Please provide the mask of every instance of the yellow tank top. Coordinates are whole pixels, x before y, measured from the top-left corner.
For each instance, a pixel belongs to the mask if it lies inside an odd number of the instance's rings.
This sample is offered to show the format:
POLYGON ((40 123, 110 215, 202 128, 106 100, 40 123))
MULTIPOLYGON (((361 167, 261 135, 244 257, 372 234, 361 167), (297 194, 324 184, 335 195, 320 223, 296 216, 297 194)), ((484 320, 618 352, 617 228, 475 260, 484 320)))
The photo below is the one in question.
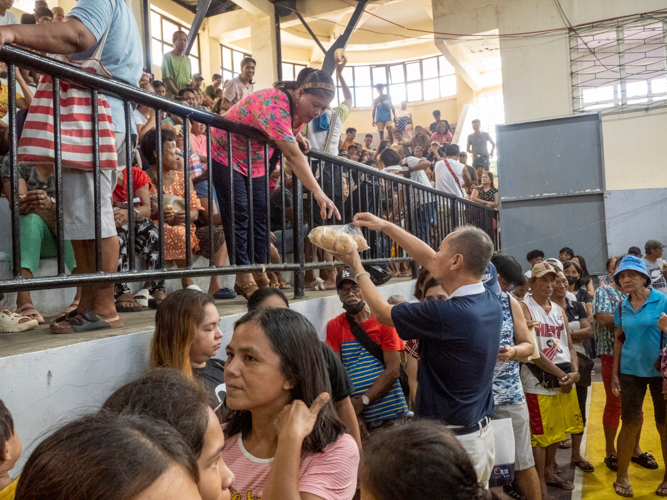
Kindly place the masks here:
POLYGON ((12 483, 4 489, 0 491, 0 500, 14 500, 18 481, 18 476, 12 483))

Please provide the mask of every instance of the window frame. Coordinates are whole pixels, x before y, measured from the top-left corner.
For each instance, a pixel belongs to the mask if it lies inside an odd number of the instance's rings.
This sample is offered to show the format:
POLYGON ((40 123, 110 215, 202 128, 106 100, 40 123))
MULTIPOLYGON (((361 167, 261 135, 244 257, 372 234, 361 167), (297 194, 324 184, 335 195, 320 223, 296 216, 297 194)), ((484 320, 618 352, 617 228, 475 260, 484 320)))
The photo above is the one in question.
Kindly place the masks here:
POLYGON ((219 56, 220 54, 220 75, 222 76, 223 82, 230 79, 235 78, 240 75, 240 70, 239 72, 235 72, 233 67, 234 63, 234 53, 238 53, 242 55, 242 59, 248 57, 252 57, 252 55, 247 53, 243 51, 238 50, 224 44, 220 43, 219 56), (224 49, 227 49, 231 51, 231 63, 229 68, 225 67, 224 49), (232 75, 231 78, 225 78, 225 73, 229 73, 232 75))
MULTIPOLYGON (((164 14, 151 5, 149 13, 158 15, 160 19, 160 36, 159 38, 154 35, 154 30, 152 18, 150 24, 151 46, 151 53, 152 55, 153 41, 161 44, 162 53, 162 57, 174 48, 172 40, 164 40, 163 36, 164 30, 163 24, 165 20, 172 24, 176 25, 181 30, 188 34, 191 28, 191 27, 164 14), (165 46, 169 48, 167 51, 165 46)), ((201 56, 200 37, 198 32, 195 40, 197 51, 197 55, 196 56, 190 53, 189 58, 197 60, 197 69, 193 68, 192 74, 198 73, 201 74, 201 56)), ((162 60, 159 66, 162 67, 162 60)))

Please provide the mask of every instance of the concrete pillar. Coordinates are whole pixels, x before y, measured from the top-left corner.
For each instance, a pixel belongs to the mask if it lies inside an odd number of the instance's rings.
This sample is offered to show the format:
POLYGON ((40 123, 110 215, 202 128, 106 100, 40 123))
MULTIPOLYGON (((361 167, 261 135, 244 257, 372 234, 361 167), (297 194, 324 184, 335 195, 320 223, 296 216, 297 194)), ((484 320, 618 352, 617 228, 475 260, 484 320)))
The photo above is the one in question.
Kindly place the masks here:
POLYGON ((270 88, 277 79, 277 55, 276 44, 275 21, 274 14, 256 17, 250 28, 251 32, 251 53, 256 62, 255 85, 255 90, 270 88))
POLYGON ((470 87, 466 81, 457 73, 456 77, 457 99, 457 116, 461 117, 461 112, 466 104, 470 104, 474 107, 476 103, 475 94, 474 90, 470 87))

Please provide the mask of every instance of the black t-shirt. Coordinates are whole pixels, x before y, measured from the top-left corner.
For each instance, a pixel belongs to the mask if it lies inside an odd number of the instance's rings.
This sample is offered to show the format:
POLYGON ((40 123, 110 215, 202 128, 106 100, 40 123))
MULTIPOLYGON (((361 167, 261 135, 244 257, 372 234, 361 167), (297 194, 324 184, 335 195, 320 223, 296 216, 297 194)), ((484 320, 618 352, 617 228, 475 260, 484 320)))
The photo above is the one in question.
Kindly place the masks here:
POLYGON ((339 356, 324 342, 321 342, 322 353, 326 364, 332 390, 332 397, 334 402, 338 402, 353 394, 353 386, 339 356))
POLYGON ((221 403, 223 402, 226 394, 224 379, 224 361, 212 357, 206 364, 204 368, 193 368, 193 374, 204 383, 211 393, 215 395, 216 399, 221 403))
POLYGON ((576 293, 576 298, 578 302, 583 303, 592 303, 592 299, 587 289, 588 288, 582 287, 576 293))
POLYGON ((567 307, 565 311, 569 322, 575 321, 579 321, 582 319, 587 319, 588 317, 584 306, 580 301, 575 301, 567 300, 567 307))

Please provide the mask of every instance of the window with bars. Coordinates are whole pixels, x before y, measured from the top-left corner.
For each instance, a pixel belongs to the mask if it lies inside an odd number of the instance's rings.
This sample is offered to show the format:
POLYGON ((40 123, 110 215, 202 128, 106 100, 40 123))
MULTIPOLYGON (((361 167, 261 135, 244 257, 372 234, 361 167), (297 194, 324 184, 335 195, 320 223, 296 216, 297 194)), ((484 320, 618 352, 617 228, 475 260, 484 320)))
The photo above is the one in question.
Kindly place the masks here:
POLYGON ((233 49, 224 45, 220 45, 221 73, 224 82, 238 76, 241 72, 241 63, 244 58, 252 56, 244 52, 233 49))
POLYGON ((283 62, 282 65, 283 81, 292 81, 296 80, 299 73, 302 69, 306 68, 306 65, 302 64, 283 62))
MULTIPOLYGON (((374 87, 379 84, 385 84, 395 106, 399 105, 401 101, 414 102, 456 96, 456 79, 455 70, 442 55, 428 58, 394 64, 362 66, 347 66, 343 72, 343 77, 350 88, 353 96, 353 107, 371 107, 375 96, 374 87)), ((339 81, 337 102, 342 102, 344 98, 339 81)))
MULTIPOLYGON (((190 29, 189 26, 179 23, 163 15, 151 7, 150 17, 151 23, 151 43, 152 63, 158 66, 162 66, 163 55, 170 51, 174 48, 172 40, 174 33, 179 30, 188 33, 190 29)), ((201 73, 201 68, 199 40, 199 36, 197 36, 191 50, 190 55, 192 69, 192 73, 201 73)))
POLYGON ((637 108, 644 109, 667 106, 667 13, 631 16, 612 21, 593 24, 570 31, 570 44, 573 98, 573 108, 575 112, 600 110, 604 113, 620 112, 637 108))

